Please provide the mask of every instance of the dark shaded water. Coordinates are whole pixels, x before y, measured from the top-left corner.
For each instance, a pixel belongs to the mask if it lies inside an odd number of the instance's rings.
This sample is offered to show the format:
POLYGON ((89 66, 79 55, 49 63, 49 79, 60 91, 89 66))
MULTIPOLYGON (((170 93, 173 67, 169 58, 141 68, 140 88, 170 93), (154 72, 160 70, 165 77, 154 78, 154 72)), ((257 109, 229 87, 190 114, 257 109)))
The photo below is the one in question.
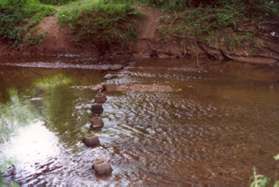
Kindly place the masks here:
POLYGON ((149 61, 136 62, 114 75, 112 79, 107 80, 103 77, 110 72, 99 72, 91 70, 59 69, 51 69, 0 67, 0 162, 12 162, 16 167, 15 181, 27 186, 190 186, 248 186, 253 166, 261 173, 275 177, 278 164, 272 159, 279 151, 279 70, 268 67, 261 67, 236 64, 218 64, 204 65, 198 68, 189 61, 149 61), (114 84, 170 85, 174 90, 153 92, 128 90, 122 93, 110 93, 104 107, 105 111, 103 115, 105 126, 102 131, 96 132, 89 131, 90 106, 94 101, 95 93, 92 88, 102 82, 114 84), (92 169, 92 161, 100 156, 110 159, 114 170, 112 176, 107 178, 96 178, 92 169), (81 137, 90 133, 95 133, 101 137, 102 147, 90 150, 80 142, 81 137))

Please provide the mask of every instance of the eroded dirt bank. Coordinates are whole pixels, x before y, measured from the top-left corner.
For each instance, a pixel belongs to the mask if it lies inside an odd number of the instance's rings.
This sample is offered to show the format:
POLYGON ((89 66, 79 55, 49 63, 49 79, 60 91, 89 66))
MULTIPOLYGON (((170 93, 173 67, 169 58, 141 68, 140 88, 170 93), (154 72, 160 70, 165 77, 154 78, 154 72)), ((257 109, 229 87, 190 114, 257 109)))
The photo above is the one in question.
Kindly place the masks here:
POLYGON ((261 44, 261 46, 252 50, 243 44, 239 50, 228 50, 227 47, 221 44, 206 44, 193 38, 183 38, 177 37, 163 38, 159 36, 160 18, 161 12, 152 8, 146 7, 139 7, 138 10, 144 15, 144 19, 139 23, 138 37, 137 41, 133 41, 129 45, 125 47, 117 45, 112 46, 104 52, 101 46, 76 42, 75 37, 69 28, 60 26, 56 17, 52 16, 44 18, 42 22, 34 29, 36 33, 39 33, 44 35, 43 41, 36 45, 30 45, 22 44, 16 48, 10 43, 4 40, 0 40, 0 57, 41 56, 51 56, 72 55, 89 56, 94 58, 97 62, 115 59, 125 57, 125 59, 136 58, 194 58, 199 63, 199 58, 206 58, 223 61, 232 60, 240 62, 257 64, 272 65, 279 65, 279 19, 264 23, 254 32, 257 32, 259 36, 257 38, 261 44))
POLYGON ((243 26, 238 30, 246 31, 250 29, 250 33, 256 33, 257 37, 254 38, 255 42, 259 43, 259 46, 253 48, 244 43, 237 49, 230 50, 227 46, 221 43, 213 43, 207 44, 204 42, 200 41, 195 38, 178 36, 176 37, 168 37, 164 38, 160 37, 159 28, 161 27, 160 22, 160 17, 161 15, 159 11, 155 11, 149 8, 141 8, 140 11, 147 17, 143 23, 143 29, 140 33, 136 47, 134 49, 134 53, 136 57, 169 58, 187 58, 191 57, 196 58, 198 64, 199 58, 203 58, 205 57, 214 60, 226 61, 227 60, 232 60, 240 62, 256 64, 268 64, 270 65, 279 63, 279 18, 264 22, 258 26, 255 25, 251 28, 243 26))
POLYGON ((43 19, 40 24, 35 27, 32 33, 33 35, 39 34, 43 36, 42 41, 37 44, 33 45, 24 43, 19 45, 20 46, 15 46, 10 42, 6 40, 0 39, 0 57, 15 57, 15 58, 23 56, 28 57, 54 56, 79 56, 96 58, 96 61, 100 61, 104 58, 109 61, 110 59, 114 59, 118 56, 125 57, 130 55, 127 51, 122 48, 118 46, 111 46, 111 49, 105 55, 101 49, 100 51, 99 46, 90 44, 90 42, 81 44, 76 41, 76 37, 71 31, 71 29, 65 26, 61 26, 58 22, 58 18, 54 16, 50 16, 43 19))

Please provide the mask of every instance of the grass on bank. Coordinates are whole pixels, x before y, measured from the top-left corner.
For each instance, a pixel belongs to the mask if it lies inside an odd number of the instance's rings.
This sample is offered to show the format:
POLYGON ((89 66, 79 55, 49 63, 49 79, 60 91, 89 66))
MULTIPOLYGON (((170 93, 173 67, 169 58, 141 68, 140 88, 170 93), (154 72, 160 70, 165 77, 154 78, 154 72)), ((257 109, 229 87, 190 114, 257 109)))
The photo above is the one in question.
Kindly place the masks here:
POLYGON ((35 25, 39 23, 43 17, 51 15, 55 13, 55 10, 53 6, 47 5, 41 3, 37 0, 0 0, 0 38, 5 39, 12 41, 16 44, 22 43, 24 39, 28 40, 30 38, 25 38, 25 34, 35 25))
POLYGON ((114 43, 123 44, 136 38, 137 34, 136 29, 136 21, 139 16, 139 14, 134 7, 132 3, 128 1, 112 0, 85 0, 83 1, 78 1, 70 3, 62 7, 61 8, 58 13, 59 22, 62 24, 66 24, 70 26, 76 36, 79 42, 84 42, 89 41, 100 46, 104 45, 107 46, 114 43))
POLYGON ((79 41, 90 41, 94 43, 103 43, 110 44, 114 42, 121 43, 136 38, 136 18, 139 16, 134 7, 136 3, 142 3, 157 7, 167 12, 161 19, 161 26, 159 30, 161 34, 162 38, 174 37, 183 38, 195 38, 206 43, 216 45, 222 45, 231 50, 244 46, 251 49, 262 44, 255 39, 256 33, 255 24, 266 18, 279 15, 279 3, 272 0, 251 0, 252 4, 248 5, 246 1, 240 0, 215 0, 210 1, 202 0, 200 4, 192 4, 199 1, 183 0, 92 0, 85 0, 73 2, 62 7, 58 14, 59 19, 61 23, 70 25, 77 37, 79 41), (255 27, 251 30, 241 30, 240 27, 252 25, 255 27), (214 2, 209 4, 205 2, 214 2))
POLYGON ((29 30, 41 21, 43 17, 56 14, 61 24, 70 26, 77 39, 80 43, 85 42, 107 46, 113 43, 125 43, 136 38, 137 32, 137 19, 139 15, 135 8, 137 3, 142 3, 158 7, 167 12, 161 19, 161 26, 159 30, 161 34, 162 38, 196 38, 200 40, 211 44, 214 43, 223 45, 233 49, 245 44, 249 47, 258 45, 255 39, 256 32, 255 25, 261 20, 270 17, 279 15, 279 2, 272 0, 248 0, 253 3, 248 5, 246 0, 200 0, 195 1, 189 0, 0 0, 0 37, 12 41, 16 44, 26 41, 36 42, 38 38, 28 37, 29 30), (253 29, 249 31, 245 30, 240 31, 239 27, 244 25, 249 26, 253 25, 253 29), (195 4, 192 2, 200 2, 200 4, 195 4))
POLYGON ((163 1, 155 0, 141 0, 167 11, 167 14, 161 18, 161 26, 159 30, 162 38, 176 38, 181 39, 186 38, 195 38, 203 42, 216 46, 223 46, 230 50, 241 47, 252 49, 262 44, 256 39, 257 31, 257 26, 262 20, 269 19, 273 17, 279 16, 279 2, 271 0, 251 0, 252 4, 248 5, 246 1, 240 0, 220 0, 210 1, 214 3, 205 4, 209 1, 201 1, 202 3, 198 5, 194 5, 188 0, 163 1))
POLYGON ((44 18, 44 17, 55 14, 58 18, 61 24, 70 26, 78 41, 82 42, 99 43, 99 45, 108 45, 114 43, 125 43, 136 38, 136 19, 139 15, 133 6, 132 1, 118 0, 0 0, 0 37, 14 42, 16 45, 26 41, 37 41, 36 38, 27 37, 30 30, 44 18))
POLYGON ((230 48, 236 48, 245 42, 248 42, 253 40, 255 32, 246 32, 246 31, 237 33, 238 28, 240 25, 253 23, 250 19, 245 19, 244 13, 237 8, 231 6, 229 7, 216 8, 206 7, 201 7, 193 9, 184 10, 184 11, 175 13, 172 17, 168 16, 162 17, 161 21, 162 23, 159 31, 163 38, 171 37, 180 38, 195 38, 206 43, 211 44, 217 44, 222 43, 226 46, 230 48))
POLYGON ((75 1, 73 0, 40 0, 41 3, 55 5, 62 5, 72 1, 75 1))

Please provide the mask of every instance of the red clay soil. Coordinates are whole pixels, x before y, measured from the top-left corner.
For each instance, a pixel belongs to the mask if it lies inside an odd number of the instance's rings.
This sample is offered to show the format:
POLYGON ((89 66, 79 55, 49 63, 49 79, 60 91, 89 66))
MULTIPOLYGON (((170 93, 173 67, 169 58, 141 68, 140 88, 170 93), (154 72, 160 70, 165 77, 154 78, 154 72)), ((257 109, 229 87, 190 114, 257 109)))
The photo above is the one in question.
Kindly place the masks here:
POLYGON ((56 17, 52 16, 51 17, 47 17, 38 25, 37 29, 38 33, 45 33, 46 35, 45 39, 43 41, 40 45, 41 48, 46 51, 62 52, 67 51, 72 51, 76 50, 74 46, 71 42, 71 39, 70 32, 68 29, 60 27, 60 26, 56 17))
MULTIPOLYGON (((279 51, 274 48, 278 48, 278 44, 274 43, 273 37, 269 45, 271 44, 276 47, 264 48, 259 54, 253 55, 246 54, 246 52, 242 50, 237 52, 228 52, 222 49, 212 47, 198 42, 194 39, 185 39, 183 40, 174 38, 166 40, 162 40, 157 32, 160 25, 160 17, 162 14, 159 10, 148 7, 138 7, 139 11, 146 17, 140 24, 138 41, 135 43, 131 43, 129 49, 124 49, 118 46, 113 47, 116 49, 107 52, 104 59, 115 59, 115 55, 118 58, 122 56, 131 56, 137 58, 185 58, 194 57, 198 60, 199 58, 208 57, 217 60, 233 60, 247 63, 266 64, 279 64, 279 51), (115 52, 113 55, 111 51, 115 52)), ((6 41, 0 40, 0 57, 11 56, 15 57, 30 56, 52 56, 70 54, 92 56, 100 61, 103 57, 100 58, 99 52, 93 44, 89 46, 84 44, 78 45, 72 40, 76 37, 71 32, 69 28, 59 25, 57 17, 51 16, 43 19, 41 23, 34 29, 36 33, 45 34, 44 40, 39 45, 33 46, 23 44, 16 48, 12 47, 11 43, 6 41)), ((269 36, 270 30, 266 31, 269 36)))
MULTIPOLYGON (((228 51, 221 48, 210 46, 200 43, 195 39, 191 38, 183 39, 176 38, 168 39, 162 39, 158 34, 158 29, 160 25, 160 16, 163 14, 158 10, 153 8, 147 7, 138 7, 139 11, 145 16, 145 20, 141 23, 140 32, 138 40, 133 50, 135 57, 140 58, 186 58, 193 57, 197 59, 206 57, 211 59, 223 61, 226 60, 232 60, 247 63, 269 65, 279 64, 279 50, 274 50, 279 47, 275 39, 272 38, 270 43, 266 43, 266 40, 263 42, 267 44, 255 54, 251 54, 246 50, 241 49, 233 51, 228 51)), ((270 30, 270 26, 265 26, 265 29, 269 28, 265 33, 265 35, 269 35, 273 31, 275 30, 279 36, 279 31, 276 31, 276 29, 271 29, 270 30)), ((279 26, 279 19, 277 22, 279 26)))
POLYGON ((145 18, 141 26, 139 37, 139 40, 149 39, 150 40, 155 39, 155 35, 158 27, 159 27, 160 18, 161 14, 159 10, 148 7, 138 7, 139 11, 145 16, 145 18))
POLYGON ((158 29, 160 26, 160 20, 163 13, 159 10, 154 8, 142 6, 137 9, 144 15, 144 19, 140 25, 139 34, 138 40, 135 46, 132 47, 132 50, 136 58, 183 58, 187 57, 192 56, 196 57, 197 55, 200 57, 205 57, 206 53, 197 46, 195 40, 187 40, 187 42, 179 40, 178 41, 174 39, 170 40, 163 40, 159 35, 158 29))
POLYGON ((156 32, 159 26, 161 14, 159 10, 148 7, 138 7, 138 10, 143 14, 145 19, 142 22, 139 29, 139 33, 138 40, 134 48, 134 53, 135 53, 137 57, 141 58, 142 57, 147 57, 152 56, 152 52, 153 50, 151 46, 151 42, 156 40, 156 32))
POLYGON ((50 16, 43 19, 41 23, 35 27, 33 33, 38 34, 43 34, 44 38, 42 42, 38 45, 34 46, 23 44, 17 47, 10 47, 13 46, 5 41, 0 41, 0 56, 48 56, 59 55, 70 54, 89 55, 96 54, 96 50, 92 46, 89 48, 86 46, 79 46, 74 44, 73 37, 69 28, 63 27, 59 25, 57 17, 53 16, 50 16))

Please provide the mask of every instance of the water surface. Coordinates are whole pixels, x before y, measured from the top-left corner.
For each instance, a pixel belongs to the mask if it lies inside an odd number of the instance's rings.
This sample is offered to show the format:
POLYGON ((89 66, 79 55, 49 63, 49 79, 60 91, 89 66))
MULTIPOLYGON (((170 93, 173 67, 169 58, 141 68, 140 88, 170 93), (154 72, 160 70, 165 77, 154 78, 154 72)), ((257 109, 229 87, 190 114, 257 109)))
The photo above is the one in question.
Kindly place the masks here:
POLYGON ((71 66, 67 69, 67 59, 63 65, 63 69, 49 67, 53 59, 40 60, 40 65, 46 61, 48 67, 40 68, 8 67, 0 66, 0 159, 2 163, 8 160, 14 163, 16 170, 14 180, 26 186, 132 186, 247 186, 254 166, 263 174, 274 176, 278 165, 272 158, 279 152, 279 137, 279 70, 271 67, 261 67, 230 63, 226 64, 215 63, 202 65, 198 67, 190 61, 150 60, 133 63, 120 72, 111 72, 88 70, 71 66), (123 92, 113 92, 108 94, 108 100, 104 105, 105 111, 103 115, 105 126, 101 131, 95 132, 89 130, 90 107, 94 100, 95 92, 92 88, 99 83, 118 84, 168 85, 172 87, 172 91, 151 92, 127 90, 123 92), (93 160, 99 157, 110 159, 114 170, 112 176, 105 178, 96 178, 91 168, 93 160), (102 146, 95 149, 89 149, 80 142, 81 137, 94 132, 101 137, 102 146))

